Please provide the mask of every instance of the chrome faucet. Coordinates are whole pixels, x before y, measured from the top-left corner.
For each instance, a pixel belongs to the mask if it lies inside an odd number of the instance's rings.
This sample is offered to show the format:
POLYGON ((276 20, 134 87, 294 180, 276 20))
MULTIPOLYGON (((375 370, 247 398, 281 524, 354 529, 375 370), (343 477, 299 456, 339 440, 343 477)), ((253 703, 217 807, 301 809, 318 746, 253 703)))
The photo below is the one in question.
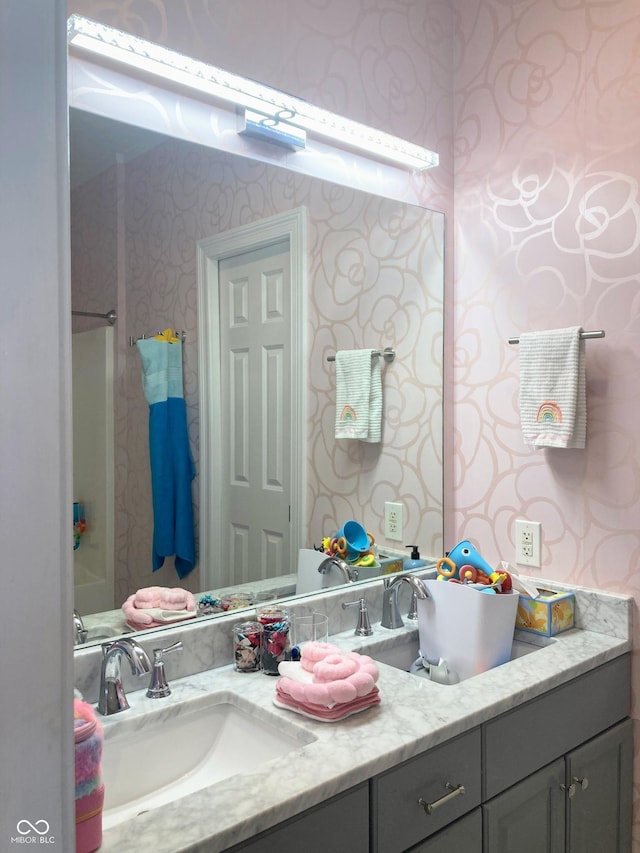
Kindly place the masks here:
POLYGON ((340 558, 336 556, 332 556, 326 558, 318 567, 318 572, 322 574, 327 574, 333 566, 341 572, 345 581, 349 583, 357 581, 359 576, 358 568, 350 565, 340 558))
POLYGON ((151 663, 146 651, 132 638, 120 638, 114 641, 102 644, 103 655, 101 669, 98 708, 99 713, 103 715, 111 715, 129 708, 121 677, 121 664, 123 655, 127 658, 133 675, 139 676, 151 672, 151 663))
POLYGON ((74 608, 73 615, 73 629, 74 645, 82 644, 86 642, 88 632, 84 625, 81 617, 78 611, 74 608))
POLYGON ((384 578, 384 586, 382 612, 381 626, 387 628, 393 629, 403 627, 404 623, 399 611, 397 599, 398 589, 401 583, 405 582, 409 584, 418 599, 425 599, 429 597, 427 589, 422 580, 410 574, 401 574, 396 575, 392 578, 384 578))

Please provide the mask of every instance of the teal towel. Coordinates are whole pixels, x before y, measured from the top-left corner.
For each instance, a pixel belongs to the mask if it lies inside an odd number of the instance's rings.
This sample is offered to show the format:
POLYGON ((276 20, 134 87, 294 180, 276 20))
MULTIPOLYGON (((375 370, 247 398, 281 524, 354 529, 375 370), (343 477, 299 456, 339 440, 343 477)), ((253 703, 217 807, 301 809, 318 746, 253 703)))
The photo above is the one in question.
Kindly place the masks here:
POLYGON ((195 566, 195 547, 191 485, 195 472, 188 436, 185 402, 183 396, 182 365, 182 345, 154 339, 144 339, 137 342, 142 361, 144 394, 149 406, 149 440, 154 527, 152 553, 153 572, 162 566, 166 557, 175 554, 175 568, 180 578, 185 577, 195 566))

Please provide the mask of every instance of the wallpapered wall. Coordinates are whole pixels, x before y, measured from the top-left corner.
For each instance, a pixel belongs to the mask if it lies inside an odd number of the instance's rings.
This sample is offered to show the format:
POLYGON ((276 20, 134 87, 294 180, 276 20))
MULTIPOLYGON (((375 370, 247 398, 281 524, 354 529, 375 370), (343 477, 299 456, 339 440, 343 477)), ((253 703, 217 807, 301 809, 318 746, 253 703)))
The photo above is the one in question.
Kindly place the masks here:
MULTIPOLYGON (((455 444, 454 529, 481 543, 488 559, 512 555, 513 521, 521 515, 543 523, 541 576, 640 595, 640 362, 640 199, 640 10, 634 0, 606 2, 465 0, 458 3, 454 37, 456 100, 456 217, 455 346, 453 384, 455 444), (518 332, 573 325, 606 330, 606 339, 587 342, 587 450, 534 450, 523 445, 518 425, 518 351, 505 340, 518 332)), ((636 718, 640 672, 635 662, 633 680, 636 718)), ((636 842, 640 839, 636 807, 636 842)))
MULTIPOLYGON (((170 325, 185 332, 183 352, 188 428, 197 470, 200 449, 197 318, 197 240, 302 205, 307 209, 308 320, 307 325, 307 501, 305 545, 319 544, 323 534, 330 535, 346 518, 357 518, 381 540, 384 500, 397 499, 404 503, 406 540, 421 544, 424 554, 442 554, 442 295, 443 215, 410 206, 177 141, 168 141, 128 164, 115 167, 72 192, 72 290, 75 309, 99 312, 107 299, 120 305, 118 324, 135 337, 170 325), (381 443, 373 445, 333 440, 335 412, 335 366, 326 361, 337 349, 394 346, 397 360, 383 368, 384 420, 381 443), (117 275, 119 251, 124 255, 124 276, 117 275)), ((148 439, 148 408, 143 397, 139 354, 126 344, 118 350, 116 457, 116 607, 134 590, 149 583, 152 523, 148 439)), ((175 584, 171 562, 152 580, 175 584)), ((199 529, 199 480, 193 486, 197 533, 199 529)), ((196 571, 185 581, 194 592, 203 589, 196 571)), ((76 317, 76 327, 96 322, 76 317)))
MULTIPOLYGON (((640 167, 640 11, 635 0, 469 0, 398 2, 391 0, 246 0, 242 3, 153 0, 77 0, 72 9, 153 38, 425 144, 441 153, 442 167, 425 178, 425 196, 449 215, 448 278, 454 303, 449 319, 451 459, 447 546, 464 535, 475 539, 489 560, 512 554, 512 523, 520 514, 543 522, 543 575, 640 596, 640 479, 637 417, 640 409, 639 189, 640 167), (574 324, 605 329, 607 338, 587 343, 588 446, 585 451, 532 451, 523 445, 517 425, 518 353, 505 339, 518 332, 574 324)), ((634 695, 640 678, 636 663, 633 676, 634 695)))

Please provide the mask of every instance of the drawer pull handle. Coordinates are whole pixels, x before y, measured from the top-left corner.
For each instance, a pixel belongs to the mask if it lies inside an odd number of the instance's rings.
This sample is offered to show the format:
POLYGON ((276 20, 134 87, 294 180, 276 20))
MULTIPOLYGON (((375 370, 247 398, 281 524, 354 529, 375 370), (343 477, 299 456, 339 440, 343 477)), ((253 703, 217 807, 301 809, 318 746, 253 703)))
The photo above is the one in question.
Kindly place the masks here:
POLYGON ((449 793, 444 795, 433 803, 427 803, 421 796, 418 800, 417 803, 423 807, 425 812, 430 815, 433 811, 458 796, 465 794, 465 787, 462 785, 455 786, 448 782, 446 782, 445 787, 449 793))

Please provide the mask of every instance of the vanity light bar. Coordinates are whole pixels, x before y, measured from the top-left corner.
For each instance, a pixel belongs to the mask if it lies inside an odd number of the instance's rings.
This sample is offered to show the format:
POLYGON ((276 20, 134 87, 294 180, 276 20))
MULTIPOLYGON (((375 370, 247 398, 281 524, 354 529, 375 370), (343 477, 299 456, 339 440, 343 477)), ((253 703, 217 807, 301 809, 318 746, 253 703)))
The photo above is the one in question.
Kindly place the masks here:
POLYGON ((164 47, 77 15, 72 15, 68 21, 68 43, 69 47, 160 78, 264 116, 282 129, 285 124, 291 127, 293 136, 298 136, 296 129, 369 154, 413 170, 424 170, 438 165, 439 159, 437 154, 425 148, 314 106, 285 93, 188 57, 164 47))

